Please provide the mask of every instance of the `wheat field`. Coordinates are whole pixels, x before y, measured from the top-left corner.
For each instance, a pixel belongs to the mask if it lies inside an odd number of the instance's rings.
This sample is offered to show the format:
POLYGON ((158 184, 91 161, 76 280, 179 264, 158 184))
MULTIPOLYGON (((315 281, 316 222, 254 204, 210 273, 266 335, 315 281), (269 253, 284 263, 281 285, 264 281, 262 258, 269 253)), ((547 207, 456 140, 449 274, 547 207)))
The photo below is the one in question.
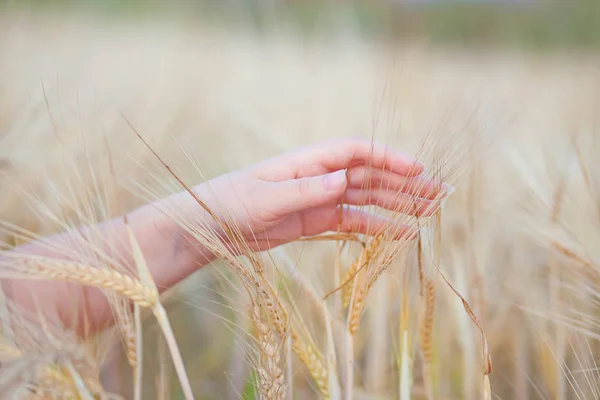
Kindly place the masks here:
POLYGON ((29 278, 45 277, 101 287, 114 305, 116 326, 86 341, 56 324, 53 314, 27 316, 5 296, 1 296, 0 389, 3 398, 110 398, 108 392, 128 398, 201 399, 313 399, 600 399, 600 374, 597 370, 600 284, 600 171, 597 167, 600 80, 599 60, 594 54, 561 52, 535 54, 513 49, 442 49, 418 42, 396 46, 346 33, 318 40, 302 38, 282 29, 275 36, 193 23, 113 23, 82 16, 5 12, 0 18, 0 241, 7 249, 0 258, 1 278, 27 268, 29 278), (293 243, 257 255, 229 256, 206 267, 161 296, 136 259, 135 271, 86 266, 89 254, 72 264, 31 259, 10 259, 10 248, 39 235, 49 235, 79 224, 118 216, 142 204, 184 189, 134 133, 122 114, 179 177, 190 186, 298 146, 330 138, 371 137, 425 161, 432 176, 447 179, 457 188, 431 220, 410 221, 422 228, 418 240, 396 243, 388 235, 293 243), (324 298, 348 278, 351 283, 324 298))

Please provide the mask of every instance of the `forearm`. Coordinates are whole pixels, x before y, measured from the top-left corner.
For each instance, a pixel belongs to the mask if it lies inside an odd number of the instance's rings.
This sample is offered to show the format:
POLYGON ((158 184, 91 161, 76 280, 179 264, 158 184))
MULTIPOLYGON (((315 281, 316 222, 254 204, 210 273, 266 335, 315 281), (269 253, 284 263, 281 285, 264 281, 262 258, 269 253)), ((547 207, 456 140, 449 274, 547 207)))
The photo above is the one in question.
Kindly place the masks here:
MULTIPOLYGON (((127 215, 129 226, 139 244, 151 275, 160 292, 170 288, 213 259, 212 253, 192 238, 172 219, 166 216, 153 204, 148 204, 137 209, 127 215)), ((82 322, 87 320, 87 329, 94 332, 112 323, 112 314, 108 301, 101 291, 93 287, 82 287, 78 285, 53 281, 8 280, 3 283, 7 296, 19 306, 32 311, 42 311, 46 316, 56 312, 64 323, 81 332, 85 332, 82 322)), ((95 240, 94 245, 102 244, 100 248, 95 250, 108 254, 114 254, 114 259, 119 260, 126 266, 135 267, 126 225, 123 218, 120 217, 91 227, 84 227, 79 230, 86 237, 93 236, 102 240, 95 240)), ((68 231, 40 241, 30 242, 11 251, 52 258, 78 261, 75 249, 81 249, 82 239, 74 239, 75 231, 68 231), (68 254, 60 248, 70 249, 68 254), (79 246, 72 246, 75 241, 79 246)), ((204 218, 204 212, 186 193, 161 200, 169 202, 168 206, 192 217, 204 218)))

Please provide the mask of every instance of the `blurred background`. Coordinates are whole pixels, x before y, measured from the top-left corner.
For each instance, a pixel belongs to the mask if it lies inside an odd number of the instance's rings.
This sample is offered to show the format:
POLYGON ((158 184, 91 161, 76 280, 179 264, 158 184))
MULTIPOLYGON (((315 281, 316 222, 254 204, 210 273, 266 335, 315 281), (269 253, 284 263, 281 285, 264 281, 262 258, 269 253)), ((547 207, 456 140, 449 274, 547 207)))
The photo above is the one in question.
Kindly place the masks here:
POLYGON ((27 9, 45 12, 79 11, 92 13, 105 18, 143 18, 176 19, 205 24, 212 23, 240 25, 262 31, 284 25, 305 34, 325 34, 348 29, 369 37, 384 35, 391 40, 402 42, 417 40, 435 43, 473 46, 508 45, 538 49, 566 46, 579 48, 596 46, 600 36, 598 22, 600 12, 598 2, 593 0, 552 1, 548 0, 365 0, 322 0, 226 0, 222 1, 200 0, 189 1, 133 0, 81 1, 3 0, 4 7, 10 9, 27 9))
MULTIPOLYGON (((597 358, 600 240, 597 153, 599 94, 600 0, 373 0, 369 1, 263 0, 196 0, 1 1, 0 10, 0 218, 45 235, 61 228, 48 214, 70 222, 76 220, 76 207, 59 196, 73 186, 92 191, 92 175, 108 171, 109 154, 117 172, 118 184, 105 191, 109 218, 155 197, 177 191, 176 185, 156 185, 160 169, 119 117, 122 111, 190 185, 303 144, 334 137, 357 136, 373 137, 415 155, 424 137, 488 132, 496 141, 483 154, 464 136, 464 149, 476 154, 446 207, 444 270, 470 302, 486 328, 496 366, 491 378, 495 399, 599 399, 597 358), (154 182, 153 196, 140 194, 139 182, 154 182)), ((248 377, 235 346, 235 327, 245 330, 244 321, 231 314, 234 293, 207 267, 176 288, 167 303, 198 399, 239 398, 248 377)), ((397 398, 396 347, 399 306, 397 281, 389 278, 369 309, 358 351, 357 397, 366 399, 397 398), (383 314, 386 325, 373 328, 383 314)), ((439 399, 481 399, 477 330, 465 327, 464 311, 446 294, 441 294, 435 339, 439 399)), ((333 245, 311 247, 303 272, 318 283, 321 271, 331 265, 333 245)), ((128 387, 131 377, 118 348, 106 373, 115 390, 128 387)), ((148 371, 156 371, 156 348, 149 345, 148 371)), ((316 398, 316 390, 308 382, 297 398, 316 398)), ((416 376, 413 399, 426 398, 416 376)), ((156 341, 156 327, 149 325, 146 335, 156 341)), ((169 398, 183 398, 175 386, 169 398)), ((154 385, 150 376, 147 390, 152 393, 154 385)), ((460 151, 455 148, 454 161, 459 162, 460 151)))

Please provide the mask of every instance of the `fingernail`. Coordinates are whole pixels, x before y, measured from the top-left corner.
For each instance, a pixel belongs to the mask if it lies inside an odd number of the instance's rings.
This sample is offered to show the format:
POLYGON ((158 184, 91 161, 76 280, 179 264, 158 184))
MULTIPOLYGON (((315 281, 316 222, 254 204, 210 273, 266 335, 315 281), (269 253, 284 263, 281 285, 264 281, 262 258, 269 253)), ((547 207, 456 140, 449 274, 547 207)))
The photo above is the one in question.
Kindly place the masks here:
POLYGON ((324 176, 324 188, 328 191, 335 191, 339 189, 346 181, 346 170, 340 170, 333 173, 328 174, 324 176))

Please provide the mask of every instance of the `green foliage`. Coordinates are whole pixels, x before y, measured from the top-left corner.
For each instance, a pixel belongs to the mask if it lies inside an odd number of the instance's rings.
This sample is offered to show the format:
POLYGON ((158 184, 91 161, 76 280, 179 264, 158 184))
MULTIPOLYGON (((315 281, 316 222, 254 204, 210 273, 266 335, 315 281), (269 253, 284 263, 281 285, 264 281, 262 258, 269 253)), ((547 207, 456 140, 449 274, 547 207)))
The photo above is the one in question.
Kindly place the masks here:
POLYGON ((401 3, 388 1, 374 2, 361 1, 343 2, 307 2, 301 1, 265 3, 253 0, 241 0, 237 2, 216 2, 205 0, 190 2, 179 0, 168 2, 157 0, 122 0, 90 1, 26 0, 16 1, 0 0, 5 4, 52 8, 63 7, 83 8, 110 17, 134 16, 138 17, 151 15, 161 18, 172 16, 183 16, 207 23, 222 23, 247 25, 260 32, 283 24, 306 35, 333 33, 337 30, 350 28, 363 35, 385 35, 397 40, 403 40, 418 37, 439 45, 462 45, 466 46, 511 45, 534 48, 579 47, 596 48, 600 43, 600 1, 590 0, 575 0, 564 2, 536 2, 484 4, 476 1, 465 2, 401 3))
MULTIPOLYGON (((507 44, 538 48, 543 47, 592 47, 600 44, 600 2, 573 2, 564 3, 531 5, 491 5, 471 4, 438 6, 421 9, 418 14, 421 24, 412 28, 435 43, 459 43, 468 45, 507 44)), ((412 17, 410 13, 405 15, 400 10, 396 16, 395 25, 403 25, 408 22, 406 17, 412 17)))
POLYGON ((257 389, 258 383, 258 378, 257 374, 255 370, 253 370, 250 379, 247 383, 242 394, 242 400, 256 400, 258 397, 257 389))

